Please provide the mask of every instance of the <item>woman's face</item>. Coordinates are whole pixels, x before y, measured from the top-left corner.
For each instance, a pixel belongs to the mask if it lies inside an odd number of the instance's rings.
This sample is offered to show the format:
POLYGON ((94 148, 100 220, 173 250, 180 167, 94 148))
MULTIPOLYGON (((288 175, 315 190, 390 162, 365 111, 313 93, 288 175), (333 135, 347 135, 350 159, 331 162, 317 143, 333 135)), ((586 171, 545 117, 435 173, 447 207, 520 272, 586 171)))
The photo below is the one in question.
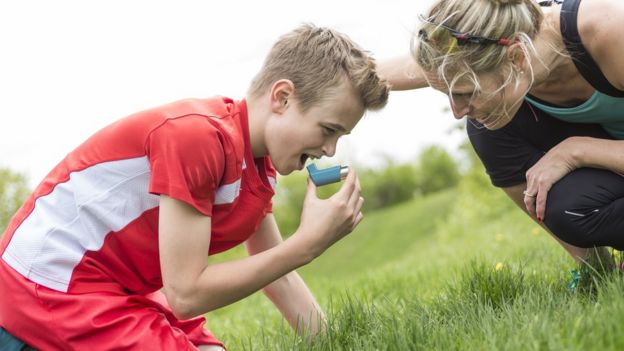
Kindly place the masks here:
POLYGON ((494 130, 501 128, 508 124, 518 110, 528 90, 529 82, 522 79, 522 73, 517 82, 513 81, 505 87, 501 89, 504 80, 500 74, 484 74, 479 77, 480 87, 476 87, 474 83, 467 81, 456 83, 450 91, 446 83, 435 73, 427 73, 427 77, 431 87, 446 94, 449 98, 450 106, 456 120, 465 117, 475 120, 484 125, 487 129, 494 130))

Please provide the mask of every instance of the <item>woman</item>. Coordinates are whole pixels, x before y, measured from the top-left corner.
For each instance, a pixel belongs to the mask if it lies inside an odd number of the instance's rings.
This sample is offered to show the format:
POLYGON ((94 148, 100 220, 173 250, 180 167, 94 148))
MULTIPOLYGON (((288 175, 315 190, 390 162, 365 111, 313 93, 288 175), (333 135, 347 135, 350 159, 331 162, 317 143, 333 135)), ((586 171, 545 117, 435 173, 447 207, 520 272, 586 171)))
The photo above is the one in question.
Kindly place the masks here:
POLYGON ((624 250, 624 178, 617 173, 624 173, 624 143, 618 139, 624 139, 624 68, 620 62, 624 51, 624 39, 619 33, 624 33, 624 2, 613 0, 575 0, 535 2, 531 0, 438 0, 421 19, 421 25, 412 42, 412 57, 400 58, 383 63, 381 70, 396 90, 419 88, 428 85, 448 95, 455 119, 468 118, 467 129, 471 143, 484 164, 493 184, 499 187, 532 217, 545 225, 576 260, 583 260, 589 253, 588 248, 608 246, 624 250))

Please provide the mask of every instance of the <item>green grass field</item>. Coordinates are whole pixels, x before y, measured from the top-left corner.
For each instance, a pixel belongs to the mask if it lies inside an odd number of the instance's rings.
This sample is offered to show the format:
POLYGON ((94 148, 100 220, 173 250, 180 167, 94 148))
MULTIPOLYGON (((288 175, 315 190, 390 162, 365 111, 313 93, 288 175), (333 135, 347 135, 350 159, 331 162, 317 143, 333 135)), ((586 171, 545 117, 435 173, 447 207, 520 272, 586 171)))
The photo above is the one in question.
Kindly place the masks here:
MULTIPOLYGON (((227 344, 231 350, 624 350, 624 299, 622 295, 624 280, 616 275, 609 276, 591 293, 569 290, 568 284, 574 264, 547 234, 498 194, 478 198, 461 187, 369 214, 357 230, 309 265, 299 270, 327 312, 330 325, 327 332, 310 343, 303 341, 293 333, 270 302, 260 293, 208 315, 208 327, 227 344)), ((229 259, 243 254, 242 249, 227 253, 229 259)))

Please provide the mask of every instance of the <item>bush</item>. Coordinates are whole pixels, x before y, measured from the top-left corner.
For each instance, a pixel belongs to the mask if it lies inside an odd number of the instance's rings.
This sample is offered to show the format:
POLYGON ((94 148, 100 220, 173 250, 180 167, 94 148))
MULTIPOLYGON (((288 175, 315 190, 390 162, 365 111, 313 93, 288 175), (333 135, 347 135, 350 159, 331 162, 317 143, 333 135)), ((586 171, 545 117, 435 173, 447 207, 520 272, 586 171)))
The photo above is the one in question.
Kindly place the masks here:
POLYGON ((457 187, 457 194, 455 206, 451 209, 447 225, 449 234, 466 234, 467 228, 475 228, 486 219, 490 221, 511 210, 516 207, 513 202, 509 199, 501 189, 497 189, 492 185, 483 165, 474 151, 467 139, 462 148, 469 161, 468 169, 462 175, 461 180, 457 187))
POLYGON ((29 192, 27 185, 27 180, 25 176, 5 168, 0 168, 0 236, 3 234, 10 219, 19 208, 29 192))
MULTIPOLYGON (((356 168, 362 189, 362 195, 365 200, 363 210, 364 212, 383 208, 411 200, 415 194, 428 194, 456 186, 460 178, 458 163, 440 146, 430 146, 421 153, 417 162, 400 164, 388 158, 383 166, 377 169, 369 168, 356 168)), ((275 216, 282 234, 290 235, 298 228, 305 192, 308 173, 304 170, 279 179, 274 202, 275 216)), ((342 183, 336 183, 317 188, 317 195, 321 198, 328 198, 339 190, 342 183)), ((319 168, 324 168, 329 165, 319 164, 319 168)))
POLYGON ((274 214, 280 230, 283 236, 287 236, 291 234, 298 228, 305 195, 307 178, 307 172, 303 171, 286 176, 280 176, 277 183, 276 194, 273 199, 274 214))
POLYGON ((436 192, 445 189, 456 186, 460 179, 460 171, 457 163, 449 154, 445 149, 439 146, 433 145, 423 150, 418 159, 417 167, 418 171, 418 189, 420 193, 424 195, 436 192))

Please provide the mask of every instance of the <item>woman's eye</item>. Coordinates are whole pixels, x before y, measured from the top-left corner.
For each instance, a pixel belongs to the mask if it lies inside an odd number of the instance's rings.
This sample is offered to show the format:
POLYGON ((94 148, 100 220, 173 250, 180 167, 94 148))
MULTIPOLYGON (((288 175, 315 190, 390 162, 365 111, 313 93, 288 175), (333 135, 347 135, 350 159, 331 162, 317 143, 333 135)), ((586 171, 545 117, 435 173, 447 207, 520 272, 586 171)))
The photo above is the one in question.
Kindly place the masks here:
POLYGON ((463 99, 470 98, 474 95, 471 93, 454 93, 453 96, 453 98, 458 99, 463 99))

